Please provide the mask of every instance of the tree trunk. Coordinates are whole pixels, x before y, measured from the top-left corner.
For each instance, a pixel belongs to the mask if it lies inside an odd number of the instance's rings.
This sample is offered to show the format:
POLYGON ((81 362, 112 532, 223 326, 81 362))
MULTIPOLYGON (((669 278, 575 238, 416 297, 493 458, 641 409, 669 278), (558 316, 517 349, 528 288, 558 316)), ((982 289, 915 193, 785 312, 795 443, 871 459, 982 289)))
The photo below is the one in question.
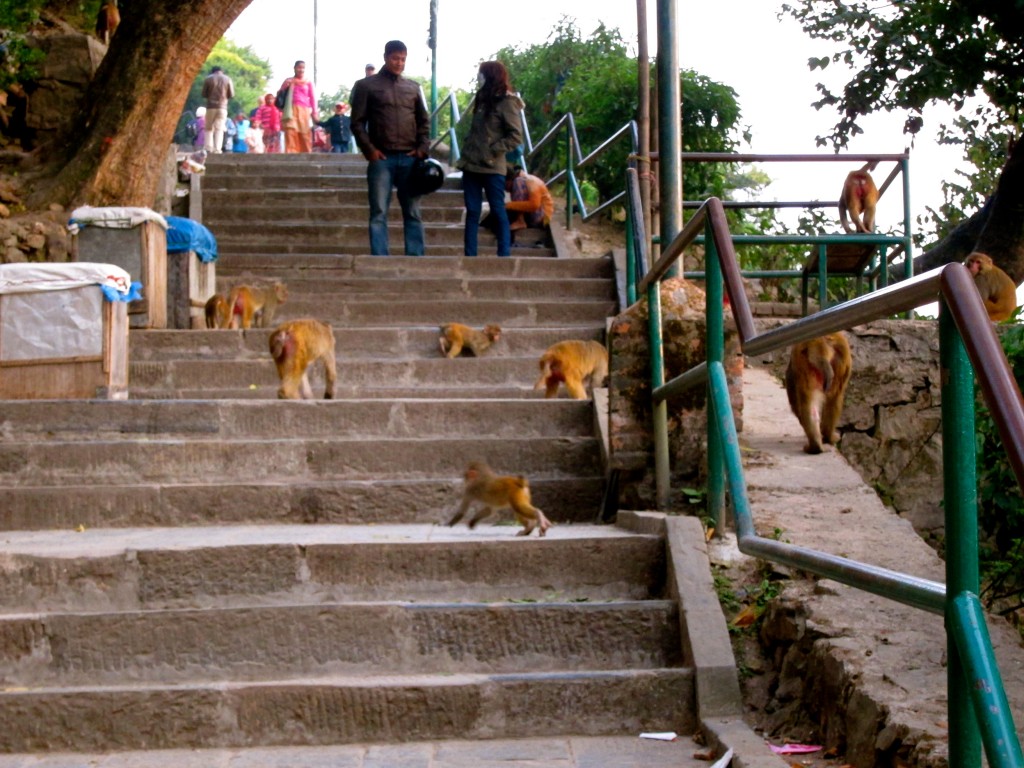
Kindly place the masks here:
POLYGON ((69 208, 82 203, 97 206, 152 206, 169 146, 192 81, 214 45, 238 15, 249 5, 250 0, 133 0, 121 3, 121 23, 113 37, 108 51, 89 86, 80 113, 74 117, 62 139, 48 149, 48 157, 60 170, 50 182, 39 185, 29 201, 29 206, 58 202, 69 208))
POLYGON ((995 194, 969 219, 957 227, 938 244, 915 259, 915 274, 955 261, 961 261, 974 249, 985 253, 1019 285, 1024 279, 1024 140, 1019 140, 1011 147, 1009 156, 1001 174, 995 194))

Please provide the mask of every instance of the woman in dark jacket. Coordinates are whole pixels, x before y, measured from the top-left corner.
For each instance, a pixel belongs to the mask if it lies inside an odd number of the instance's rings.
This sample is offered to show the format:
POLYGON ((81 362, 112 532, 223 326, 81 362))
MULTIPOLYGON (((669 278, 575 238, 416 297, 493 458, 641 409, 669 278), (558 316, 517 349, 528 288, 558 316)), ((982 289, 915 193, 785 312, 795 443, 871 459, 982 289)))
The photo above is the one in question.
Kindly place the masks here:
POLYGON ((481 63, 478 76, 479 87, 474 99, 473 118, 458 165, 463 170, 463 187, 466 212, 464 251, 466 256, 477 256, 478 232, 484 195, 487 200, 496 225, 497 256, 510 256, 510 230, 504 202, 505 191, 506 153, 520 146, 522 134, 520 115, 523 103, 512 91, 505 66, 495 60, 481 63))

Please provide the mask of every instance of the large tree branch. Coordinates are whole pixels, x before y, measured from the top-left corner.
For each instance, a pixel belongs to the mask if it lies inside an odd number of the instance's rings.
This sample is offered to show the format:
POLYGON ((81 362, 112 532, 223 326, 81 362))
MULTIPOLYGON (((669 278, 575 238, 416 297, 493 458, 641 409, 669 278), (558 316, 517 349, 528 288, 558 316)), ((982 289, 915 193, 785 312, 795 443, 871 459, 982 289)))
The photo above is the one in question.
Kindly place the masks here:
POLYGON ((135 0, 123 4, 120 24, 107 53, 88 88, 81 111, 69 121, 69 129, 48 153, 60 169, 51 184, 38 186, 28 204, 41 206, 53 201, 69 206, 74 204, 152 206, 167 151, 192 81, 214 44, 251 0, 135 0))
POLYGON ((953 261, 962 261, 973 249, 986 253, 1019 285, 1024 279, 1024 141, 1019 140, 1011 147, 1008 159, 999 178, 996 190, 979 211, 957 227, 939 243, 915 259, 915 273, 923 272, 953 261))

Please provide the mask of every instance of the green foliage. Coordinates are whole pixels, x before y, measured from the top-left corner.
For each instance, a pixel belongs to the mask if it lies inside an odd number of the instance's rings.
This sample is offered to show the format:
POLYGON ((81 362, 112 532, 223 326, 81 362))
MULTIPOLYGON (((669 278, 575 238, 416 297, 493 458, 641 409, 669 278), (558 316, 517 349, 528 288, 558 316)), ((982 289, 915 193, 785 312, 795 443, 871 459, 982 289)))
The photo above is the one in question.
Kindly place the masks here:
POLYGON ((213 66, 220 66, 234 83, 235 97, 229 101, 228 115, 233 116, 241 111, 247 115, 262 102, 263 95, 268 92, 276 92, 277 84, 267 87, 272 71, 269 61, 258 56, 250 46, 240 46, 225 38, 215 44, 203 66, 195 77, 189 91, 175 136, 176 142, 185 143, 184 126, 194 117, 195 109, 204 103, 201 95, 203 82, 213 66))
MULTIPOLYGON (((527 123, 535 144, 567 113, 573 114, 583 156, 589 153, 636 116, 638 106, 637 85, 637 61, 627 48, 619 31, 600 24, 588 39, 584 39, 574 20, 564 16, 544 44, 536 44, 521 48, 505 47, 494 56, 509 69, 511 81, 526 103, 527 123)), ((734 90, 690 71, 682 72, 683 107, 682 128, 686 151, 730 151, 738 144, 740 111, 734 90)), ((596 185, 604 200, 623 189, 623 174, 630 146, 627 140, 604 155, 596 166, 580 171, 580 177, 596 185)), ((690 197, 704 197, 726 191, 726 173, 721 167, 708 164, 688 164, 684 170, 684 187, 690 197)), ((565 165, 564 140, 530 159, 531 171, 548 177, 565 165)))
POLYGON ((27 46, 24 34, 39 21, 39 12, 44 4, 44 0, 0 0, 0 90, 6 89, 10 84, 28 82, 37 76, 36 66, 42 59, 41 51, 27 46))
POLYGON ((334 105, 339 102, 349 103, 350 99, 350 88, 346 86, 341 86, 333 93, 319 93, 317 105, 321 116, 324 119, 334 114, 334 105))
POLYGON ((874 112, 904 111, 907 115, 904 131, 913 137, 924 127, 924 106, 935 103, 950 103, 958 113, 952 125, 940 126, 941 143, 962 144, 965 157, 978 171, 944 185, 946 204, 919 220, 922 227, 934 226, 934 236, 941 237, 983 198, 994 190, 994 172, 1001 167, 1008 135, 1020 135, 1024 90, 1024 41, 1019 32, 1021 6, 1019 2, 925 0, 883 4, 860 1, 839 3, 828 0, 798 0, 783 5, 781 14, 795 18, 810 37, 835 43, 838 49, 831 55, 809 59, 811 71, 839 63, 852 71, 850 78, 838 91, 819 83, 820 100, 813 105, 818 108, 834 108, 840 117, 829 135, 817 137, 819 145, 847 146, 850 138, 863 132, 858 120, 874 112))
MULTIPOLYGON (((1024 606, 1024 499, 988 409, 979 398, 976 415, 978 502, 983 578, 982 597, 987 606, 1009 613, 1024 606)), ((1016 381, 1024 381, 1024 325, 1015 324, 1001 329, 1001 340, 1016 381)))

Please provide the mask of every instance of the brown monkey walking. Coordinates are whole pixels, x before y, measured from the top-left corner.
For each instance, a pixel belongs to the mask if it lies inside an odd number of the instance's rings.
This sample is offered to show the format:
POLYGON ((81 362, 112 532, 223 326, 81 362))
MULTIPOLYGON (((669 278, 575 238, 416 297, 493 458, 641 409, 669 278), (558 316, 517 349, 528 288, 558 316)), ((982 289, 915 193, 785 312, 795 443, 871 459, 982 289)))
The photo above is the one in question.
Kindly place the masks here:
POLYGON ((850 347, 845 334, 838 332, 794 345, 785 377, 787 394, 792 411, 798 418, 808 440, 805 452, 816 455, 823 451, 823 443, 834 444, 839 438, 836 428, 841 415, 845 393, 852 370, 850 347))
POLYGON ((479 356, 501 337, 501 327, 495 324, 488 324, 482 330, 478 331, 460 323, 449 323, 440 326, 439 346, 442 354, 449 358, 456 358, 465 347, 475 356, 479 356))
POLYGON ((300 399, 314 399, 307 373, 308 366, 317 360, 322 360, 326 384, 324 399, 333 399, 336 378, 335 340, 331 326, 314 319, 306 318, 284 322, 269 336, 269 348, 276 365, 281 384, 277 394, 279 399, 300 399))
POLYGON ((545 389, 545 398, 557 397, 560 382, 564 384, 571 397, 578 399, 587 399, 587 393, 583 381, 589 378, 591 387, 601 386, 608 373, 608 352, 604 345, 596 341, 569 340, 556 343, 545 351, 539 360, 540 376, 533 389, 545 389))
POLYGON ((874 164, 870 163, 859 170, 850 172, 845 180, 838 205, 840 221, 846 233, 870 233, 874 231, 875 212, 879 196, 877 187, 868 171, 874 164), (848 212, 853 223, 851 224, 847 217, 848 212))
POLYGON ((235 329, 239 328, 250 329, 255 319, 257 327, 269 327, 278 306, 287 300, 288 294, 286 286, 280 282, 276 282, 272 286, 256 287, 245 285, 236 286, 230 292, 228 299, 230 311, 229 328, 235 329))
POLYGON ((975 283, 991 321, 997 322, 1007 319, 1012 315, 1017 306, 1016 295, 1016 286, 1007 273, 995 265, 989 255, 979 252, 972 252, 963 263, 974 277, 975 283))
POLYGON ((227 298, 221 294, 214 294, 205 304, 205 320, 207 329, 220 329, 227 328, 230 321, 231 315, 227 298))
POLYGON ((475 461, 469 463, 464 475, 465 483, 462 500, 459 510, 448 522, 449 527, 455 525, 466 513, 474 502, 482 503, 484 507, 472 515, 467 524, 471 530, 482 519, 497 510, 507 507, 512 509, 518 522, 525 527, 516 535, 527 536, 537 527, 540 538, 544 536, 552 524, 541 510, 532 506, 528 482, 522 475, 514 476, 497 476, 487 464, 475 461))

